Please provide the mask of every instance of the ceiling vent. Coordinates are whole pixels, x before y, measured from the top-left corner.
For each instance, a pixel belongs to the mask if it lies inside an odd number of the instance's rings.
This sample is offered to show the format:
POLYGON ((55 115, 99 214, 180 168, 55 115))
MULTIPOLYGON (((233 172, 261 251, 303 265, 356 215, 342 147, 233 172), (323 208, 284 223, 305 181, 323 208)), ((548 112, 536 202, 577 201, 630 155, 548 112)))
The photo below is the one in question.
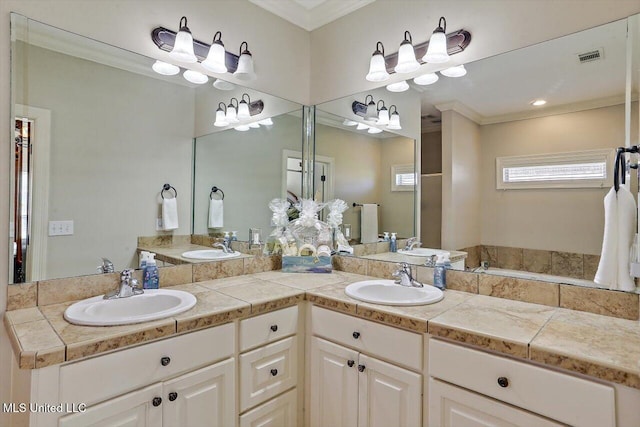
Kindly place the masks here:
POLYGON ((577 54, 578 59, 579 63, 584 63, 596 61, 604 58, 604 55, 603 48, 599 48, 599 49, 586 52, 577 54))

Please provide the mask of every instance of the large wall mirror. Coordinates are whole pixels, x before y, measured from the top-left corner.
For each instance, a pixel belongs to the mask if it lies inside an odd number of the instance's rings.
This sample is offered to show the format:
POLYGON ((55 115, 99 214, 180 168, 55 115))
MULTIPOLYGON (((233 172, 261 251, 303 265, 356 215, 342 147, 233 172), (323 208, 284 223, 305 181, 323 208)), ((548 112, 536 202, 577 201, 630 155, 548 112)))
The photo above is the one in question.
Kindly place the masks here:
POLYGON ((95 274, 102 257, 110 259, 117 270, 138 266, 137 239, 141 236, 188 236, 193 233, 214 234, 223 230, 238 230, 245 241, 248 227, 268 228, 270 216, 267 200, 287 194, 283 184, 283 149, 295 153, 301 150, 301 117, 293 112, 302 106, 269 95, 237 87, 220 90, 212 86, 213 78, 205 85, 190 84, 180 75, 162 76, 152 71, 152 59, 40 23, 12 13, 12 86, 15 152, 11 175, 12 189, 10 227, 10 283, 95 274), (245 132, 213 126, 219 102, 228 104, 233 96, 239 100, 245 92, 252 101, 263 101, 262 111, 252 111, 252 120, 260 121, 270 118, 274 124, 245 132), (157 230, 163 184, 168 183, 177 190, 179 228, 171 232, 157 230), (204 199, 208 200, 212 186, 217 186, 225 192, 224 228, 210 230, 202 220, 204 199))

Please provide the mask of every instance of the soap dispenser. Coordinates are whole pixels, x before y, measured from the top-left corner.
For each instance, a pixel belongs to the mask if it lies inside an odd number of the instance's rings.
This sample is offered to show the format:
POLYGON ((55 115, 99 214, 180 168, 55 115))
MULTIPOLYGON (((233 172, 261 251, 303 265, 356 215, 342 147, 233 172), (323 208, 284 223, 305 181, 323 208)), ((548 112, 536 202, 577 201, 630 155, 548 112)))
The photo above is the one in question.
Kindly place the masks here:
POLYGON ((143 271, 143 289, 159 289, 159 274, 155 258, 156 253, 149 253, 147 262, 145 267, 143 271))
POLYGON ((390 245, 390 252, 397 252, 397 239, 396 234, 394 231, 392 234, 391 232, 390 245))
POLYGON ((442 290, 446 289, 446 274, 445 259, 443 255, 438 255, 434 270, 434 278, 433 282, 434 286, 442 290))
POLYGON ((385 242, 389 242, 390 240, 389 232, 384 231, 383 239, 385 242))
POLYGON ((235 231, 232 231, 231 234, 231 241, 236 241, 238 240, 237 233, 239 232, 235 231))

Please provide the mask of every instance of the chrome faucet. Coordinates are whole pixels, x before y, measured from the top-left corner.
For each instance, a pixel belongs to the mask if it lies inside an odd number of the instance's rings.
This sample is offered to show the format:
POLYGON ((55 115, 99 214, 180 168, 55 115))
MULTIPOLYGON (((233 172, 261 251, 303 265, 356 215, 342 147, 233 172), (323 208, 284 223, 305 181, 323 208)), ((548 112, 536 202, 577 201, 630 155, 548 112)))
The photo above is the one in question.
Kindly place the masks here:
POLYGON ((115 271, 113 263, 108 259, 103 257, 102 259, 103 263, 103 264, 97 267, 97 271, 100 273, 114 273, 115 271))
POLYGON ((144 290, 141 288, 136 279, 132 278, 132 275, 134 271, 133 269, 124 269, 121 274, 119 289, 106 294, 105 294, 103 298, 108 300, 110 299, 114 299, 130 297, 136 295, 143 294, 144 290))
POLYGON ((404 251, 409 251, 414 249, 415 246, 420 247, 422 243, 416 239, 419 239, 416 237, 412 237, 408 239, 405 246, 404 251))
POLYGON ((422 284, 413 278, 411 266, 408 264, 403 262, 398 264, 399 269, 392 274, 393 277, 396 277, 395 283, 402 286, 423 287, 423 284, 422 284))
POLYGON ((221 243, 219 242, 213 244, 212 247, 214 248, 218 248, 222 249, 224 253, 234 253, 234 250, 230 248, 230 242, 226 240, 221 243))

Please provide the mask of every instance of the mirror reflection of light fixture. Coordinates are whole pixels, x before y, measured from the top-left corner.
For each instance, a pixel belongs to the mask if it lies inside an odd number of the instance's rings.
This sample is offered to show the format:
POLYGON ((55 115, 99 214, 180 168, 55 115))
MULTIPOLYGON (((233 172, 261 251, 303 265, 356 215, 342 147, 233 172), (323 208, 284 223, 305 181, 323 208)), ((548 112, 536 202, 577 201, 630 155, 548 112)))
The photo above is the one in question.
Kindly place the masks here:
POLYGON ((236 86, 233 84, 224 80, 216 79, 213 84, 213 86, 217 89, 225 91, 231 90, 235 89, 236 86))
POLYGON ((254 80, 256 77, 254 70, 254 66, 253 62, 252 55, 248 49, 248 43, 245 41, 243 41, 240 47, 240 55, 238 61, 238 66, 236 70, 233 75, 240 80, 254 80), (245 47, 243 51, 243 46, 245 47))
POLYGON ((229 105, 227 106, 226 115, 226 121, 230 124, 238 123, 239 121, 237 117, 237 108, 238 102, 236 98, 231 98, 229 105), (233 102, 235 99, 236 105, 234 106, 233 102))
POLYGON ((389 79, 389 73, 387 72, 385 59, 384 56, 384 46, 379 40, 376 45, 376 49, 373 54, 370 61, 370 66, 368 74, 366 76, 366 80, 370 81, 375 82, 385 81, 389 79))
POLYGON ((456 66, 445 69, 440 71, 441 74, 448 77, 452 77, 454 78, 461 77, 467 74, 467 72, 463 64, 456 66))
POLYGON ((433 63, 443 63, 449 61, 449 55, 447 49, 446 24, 446 18, 441 17, 437 28, 436 28, 431 36, 427 50, 422 59, 424 62, 433 63))
POLYGON ((219 31, 215 33, 215 34, 206 59, 201 63, 204 68, 212 72, 217 73, 227 73, 226 60, 226 53, 223 42, 221 40, 221 32, 219 31))
POLYGON ((219 127, 224 127, 229 125, 229 122, 227 121, 226 114, 226 107, 224 103, 220 102, 217 110, 216 111, 216 119, 214 123, 214 126, 219 127))
POLYGON ((253 122, 248 124, 248 126, 251 128, 260 128, 260 124, 257 122, 253 122))
POLYGON ((355 128, 358 130, 365 130, 370 128, 371 127, 363 123, 358 123, 357 127, 355 128))
POLYGON ((391 92, 403 92, 409 89, 409 84, 405 81, 400 81, 402 82, 393 83, 386 86, 386 89, 390 91, 391 92))
POLYGON ((389 112, 385 106, 384 102, 385 101, 382 100, 378 101, 378 106, 382 101, 382 107, 378 109, 378 119, 376 123, 377 125, 386 126, 389 122, 389 112))
POLYGON ((378 128, 372 127, 371 127, 366 131, 370 134, 377 134, 383 132, 383 130, 378 128))
POLYGON ((366 108, 366 112, 364 118, 365 121, 373 123, 377 121, 378 117, 378 113, 377 108, 372 95, 367 95, 365 99, 366 108), (367 103, 367 100, 370 96, 371 100, 367 103))
POLYGON ((416 60, 414 48, 412 44, 412 37, 409 31, 405 31, 404 39, 400 46, 398 54, 398 60, 397 64, 394 69, 398 73, 409 73, 417 70, 420 66, 419 62, 416 60))
POLYGON ((388 126, 387 124, 387 129, 392 130, 398 130, 402 129, 400 125, 400 119, 399 114, 398 114, 396 105, 391 105, 389 108, 390 117, 389 122, 388 126))
POLYGON ((250 130, 250 129, 249 125, 241 125, 234 127, 235 130, 240 131, 246 131, 250 130))
POLYGON ((343 125, 348 126, 355 126, 359 123, 351 120, 346 119, 343 121, 343 125))
POLYGON ((540 99, 539 99, 532 102, 531 101, 531 105, 536 106, 541 106, 546 104, 546 100, 540 99))
POLYGON ((238 120, 247 120, 251 118, 251 116, 249 110, 250 96, 246 93, 244 93, 239 104, 237 112, 237 116, 238 120), (248 102, 244 100, 246 95, 248 102))
POLYGON ((169 76, 178 74, 180 71, 180 67, 162 61, 156 60, 152 66, 152 68, 156 73, 169 76))
POLYGON ((259 121, 258 122, 259 125, 270 126, 274 124, 271 118, 267 118, 259 121))
POLYGON ((197 62, 197 58, 194 53, 193 40, 191 32, 187 26, 187 20, 186 16, 183 16, 180 21, 179 26, 179 30, 175 37, 175 42, 173 48, 169 54, 170 57, 175 60, 186 63, 193 63, 197 62))
POLYGON ((413 79, 414 83, 418 85, 429 85, 434 83, 438 81, 439 79, 438 75, 435 73, 428 73, 417 77, 413 79))
POLYGON ((183 74, 184 78, 188 81, 195 84, 202 84, 207 83, 209 77, 197 71, 193 70, 186 70, 183 74))

